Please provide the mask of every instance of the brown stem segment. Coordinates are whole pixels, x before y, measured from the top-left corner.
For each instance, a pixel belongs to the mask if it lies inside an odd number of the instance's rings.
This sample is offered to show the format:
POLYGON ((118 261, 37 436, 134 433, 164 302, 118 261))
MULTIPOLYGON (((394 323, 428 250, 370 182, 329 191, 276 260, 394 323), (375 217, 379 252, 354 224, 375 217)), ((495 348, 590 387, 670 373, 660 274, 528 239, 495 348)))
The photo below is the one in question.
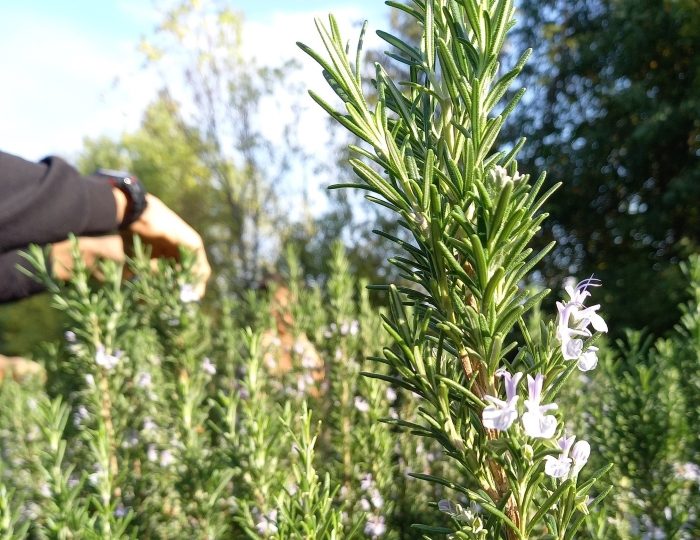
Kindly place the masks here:
MULTIPOLYGON (((495 489, 492 488, 486 489, 489 494, 495 503, 501 500, 510 493, 505 508, 505 513, 508 517, 514 523, 516 527, 520 527, 521 518, 520 513, 515 500, 509 488, 507 476, 501 465, 492 459, 488 459, 487 464, 495 485, 495 489)), ((471 358, 469 354, 465 353, 460 355, 460 360, 467 380, 474 380, 472 387, 474 392, 479 398, 483 398, 486 393, 487 383, 483 369, 478 359, 471 358)), ((517 532, 511 528, 507 526, 506 530, 507 540, 516 540, 518 536, 517 532)), ((488 440, 494 440, 498 438, 498 431, 487 428, 486 432, 488 440)))
POLYGON ((109 459, 110 473, 113 478, 117 476, 118 472, 118 467, 116 453, 116 445, 115 434, 111 416, 112 405, 111 401, 108 381, 106 376, 103 372, 99 378, 99 386, 101 394, 101 416, 104 423, 108 439, 109 449, 110 454, 109 459))

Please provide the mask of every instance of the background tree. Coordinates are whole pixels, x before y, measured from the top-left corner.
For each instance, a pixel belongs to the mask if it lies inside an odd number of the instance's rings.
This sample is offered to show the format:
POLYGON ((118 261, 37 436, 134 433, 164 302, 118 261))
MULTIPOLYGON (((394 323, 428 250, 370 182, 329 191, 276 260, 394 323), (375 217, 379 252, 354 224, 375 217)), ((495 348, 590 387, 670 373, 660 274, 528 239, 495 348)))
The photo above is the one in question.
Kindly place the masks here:
MULTIPOLYGON (((277 66, 261 66, 253 56, 244 53, 242 46, 242 19, 226 2, 211 0, 203 2, 183 0, 166 13, 151 38, 141 46, 150 64, 162 74, 164 85, 174 96, 183 85, 185 97, 192 108, 185 116, 192 127, 198 157, 209 172, 207 180, 223 202, 222 213, 217 216, 217 233, 221 240, 212 254, 213 261, 227 271, 219 277, 218 284, 234 290, 250 285, 260 278, 262 266, 274 251, 278 231, 284 227, 284 220, 276 208, 277 194, 276 187, 289 169, 290 156, 296 150, 291 144, 276 145, 261 131, 258 119, 262 107, 275 107, 274 92, 294 68, 293 62, 286 61, 277 66)), ((287 142, 293 139, 293 123, 278 126, 287 142)), ((284 92, 293 93, 293 88, 286 84, 284 92)))
POLYGON ((554 285, 567 275, 595 272, 606 284, 605 301, 615 328, 646 326, 657 332, 669 329, 679 316, 676 308, 685 286, 676 263, 700 248, 700 103, 700 10, 693 0, 521 0, 518 39, 536 48, 524 76, 529 106, 520 108, 511 120, 511 128, 527 135, 529 142, 520 158, 527 171, 549 170, 548 183, 565 182, 566 196, 554 197, 547 208, 551 215, 542 242, 556 238, 559 242, 546 267, 546 279, 554 285))

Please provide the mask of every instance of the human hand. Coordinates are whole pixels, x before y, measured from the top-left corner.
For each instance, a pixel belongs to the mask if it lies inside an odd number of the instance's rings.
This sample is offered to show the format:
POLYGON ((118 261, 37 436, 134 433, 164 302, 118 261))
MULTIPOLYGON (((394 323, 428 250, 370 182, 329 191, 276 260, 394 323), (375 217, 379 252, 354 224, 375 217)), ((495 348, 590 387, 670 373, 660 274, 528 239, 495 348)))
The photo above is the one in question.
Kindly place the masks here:
POLYGON ((148 204, 142 215, 122 233, 125 242, 130 243, 132 235, 138 234, 143 242, 151 247, 151 253, 154 258, 168 257, 178 260, 180 255, 180 246, 192 250, 196 255, 196 260, 193 272, 196 282, 193 287, 200 298, 204 295, 207 281, 211 274, 211 268, 207 259, 202 239, 200 235, 157 197, 149 194, 147 198, 148 204))
MULTIPOLYGON (((125 261, 124 242, 118 234, 98 237, 80 237, 76 239, 79 253, 88 270, 100 278, 97 266, 98 261, 102 259, 114 261, 121 264, 125 261)), ((51 245, 51 252, 52 272, 55 277, 64 281, 71 278, 74 267, 74 262, 72 250, 72 241, 68 239, 51 245)))
POLYGON ((22 357, 7 357, 0 354, 0 384, 6 378, 11 378, 16 381, 20 381, 32 377, 38 377, 45 382, 46 374, 44 369, 40 364, 22 357))

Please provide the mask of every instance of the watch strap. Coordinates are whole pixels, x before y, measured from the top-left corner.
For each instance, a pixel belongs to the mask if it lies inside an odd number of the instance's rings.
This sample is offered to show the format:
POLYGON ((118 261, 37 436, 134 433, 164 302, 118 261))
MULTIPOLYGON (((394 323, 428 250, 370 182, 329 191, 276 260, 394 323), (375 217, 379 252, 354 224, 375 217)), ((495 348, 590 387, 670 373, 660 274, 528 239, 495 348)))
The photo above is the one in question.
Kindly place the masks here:
POLYGON ((122 229, 127 228, 141 216, 147 207, 146 189, 136 176, 127 172, 107 169, 99 169, 96 173, 97 176, 104 178, 114 186, 124 193, 127 199, 127 206, 121 223, 118 228, 122 229))

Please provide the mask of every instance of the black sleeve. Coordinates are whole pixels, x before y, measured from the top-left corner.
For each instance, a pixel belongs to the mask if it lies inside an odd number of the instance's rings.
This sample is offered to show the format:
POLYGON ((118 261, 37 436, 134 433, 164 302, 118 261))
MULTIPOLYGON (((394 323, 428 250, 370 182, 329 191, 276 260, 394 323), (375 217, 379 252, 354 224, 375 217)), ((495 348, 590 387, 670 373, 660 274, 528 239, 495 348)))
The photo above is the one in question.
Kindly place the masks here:
POLYGON ((18 270, 18 265, 33 272, 34 270, 25 258, 20 255, 20 251, 12 251, 0 254, 0 303, 21 299, 43 291, 43 285, 18 270))
POLYGON ((80 235, 100 234, 117 229, 116 206, 110 185, 104 181, 82 176, 73 168, 60 158, 50 157, 38 163, 29 162, 15 156, 0 152, 0 252, 26 247, 29 243, 46 244, 66 239, 69 233, 80 235))
POLYGON ((13 265, 20 260, 14 251, 25 249, 31 243, 43 245, 65 240, 70 233, 78 235, 95 235, 112 231, 117 228, 115 203, 112 188, 108 183, 93 178, 81 176, 76 170, 60 158, 50 157, 38 163, 33 163, 13 155, 0 152, 0 258, 0 302, 36 292, 38 287, 33 281, 16 270, 13 265))

